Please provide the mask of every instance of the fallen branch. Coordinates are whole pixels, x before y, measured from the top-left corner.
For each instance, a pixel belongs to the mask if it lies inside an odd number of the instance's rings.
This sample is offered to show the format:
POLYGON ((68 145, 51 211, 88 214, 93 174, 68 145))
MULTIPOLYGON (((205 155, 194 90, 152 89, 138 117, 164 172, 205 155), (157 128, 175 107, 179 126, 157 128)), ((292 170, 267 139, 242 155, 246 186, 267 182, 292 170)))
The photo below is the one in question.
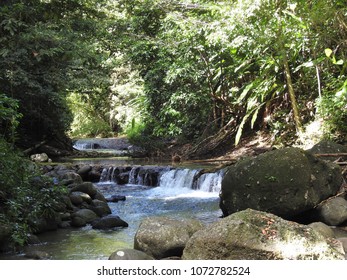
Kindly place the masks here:
POLYGON ((43 141, 35 145, 34 146, 27 149, 22 152, 26 155, 30 154, 33 150, 34 150, 40 147, 46 143, 48 141, 46 140, 43 141))
POLYGON ((185 162, 188 163, 211 163, 216 162, 216 163, 220 162, 224 162, 231 163, 231 164, 236 162, 236 160, 224 159, 205 159, 207 160, 201 159, 203 160, 189 160, 185 162))

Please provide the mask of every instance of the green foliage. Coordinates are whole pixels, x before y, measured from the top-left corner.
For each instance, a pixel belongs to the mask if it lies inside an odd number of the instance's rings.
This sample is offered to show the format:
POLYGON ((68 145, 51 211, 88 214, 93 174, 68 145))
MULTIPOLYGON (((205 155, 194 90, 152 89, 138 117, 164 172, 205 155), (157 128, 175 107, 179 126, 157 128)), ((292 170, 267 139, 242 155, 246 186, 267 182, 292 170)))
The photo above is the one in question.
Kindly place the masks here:
POLYGON ((69 128, 72 120, 72 116, 66 102, 66 96, 69 90, 75 89, 84 90, 83 86, 90 88, 90 84, 96 85, 95 77, 87 77, 87 73, 96 72, 101 60, 94 45, 95 40, 94 36, 99 30, 98 19, 103 18, 103 13, 97 10, 98 4, 102 4, 106 1, 81 1, 77 0, 69 1, 42 1, 38 0, 22 1, 17 0, 13 1, 7 1, 0 6, 0 63, 2 70, 0 74, 0 91, 7 96, 19 101, 19 111, 23 116, 18 128, 18 141, 21 146, 31 146, 34 142, 57 137, 62 137, 69 128))
POLYGON ((125 132, 130 143, 139 146, 143 148, 147 151, 149 151, 154 154, 154 152, 159 150, 163 148, 162 142, 159 137, 157 137, 151 134, 148 130, 150 129, 151 125, 142 121, 137 121, 134 117, 131 122, 128 126, 125 132))
POLYGON ((196 1, 186 4, 162 0, 148 1, 124 1, 124 5, 118 7, 123 19, 116 30, 118 34, 122 34, 117 41, 119 49, 139 70, 144 82, 143 110, 147 113, 145 122, 152 128, 151 133, 160 136, 182 136, 191 140, 214 133, 232 121, 237 124, 235 136, 238 142, 244 130, 255 129, 269 129, 277 138, 282 138, 302 122, 306 124, 315 118, 316 101, 320 95, 325 95, 332 90, 338 91, 342 87, 333 81, 336 77, 336 70, 332 66, 341 66, 341 72, 345 73, 346 44, 344 40, 347 26, 345 21, 346 7, 332 1, 299 2, 295 3, 283 1, 238 1, 230 5, 229 1, 196 1), (329 53, 330 66, 324 58, 324 51, 329 53), (121 32, 121 26, 126 33, 121 32))
MULTIPOLYGON (((347 79, 343 84, 337 92, 333 92, 324 95, 318 104, 319 108, 319 114, 324 121, 324 132, 326 137, 331 138, 335 138, 342 141, 347 133, 347 79)), ((335 81, 340 85, 342 81, 335 81)))
POLYGON ((19 102, 19 111, 23 116, 19 125, 18 133, 21 139, 36 140, 66 132, 74 118, 70 136, 116 135, 126 130, 133 118, 141 120, 149 137, 180 137, 189 141, 200 140, 228 128, 238 143, 244 132, 251 129, 267 129, 278 138, 283 138, 301 126, 314 120, 318 111, 325 115, 332 133, 344 133, 343 119, 332 115, 340 110, 343 116, 343 100, 332 96, 343 89, 346 73, 346 8, 343 1, 255 1, 213 1, 203 0, 178 2, 165 0, 83 1, 5 1, 0 7, 0 63, 2 67, 0 91, 19 102), (236 126, 230 129, 231 122, 236 126))
POLYGON ((144 137, 144 133, 145 129, 146 128, 144 123, 138 123, 134 118, 131 123, 131 124, 126 131, 127 138, 128 138, 131 143, 138 143, 142 141, 141 139, 144 137))
POLYGON ((2 226, 10 228, 11 242, 13 246, 24 245, 27 240, 28 234, 33 230, 32 225, 35 220, 48 214, 48 210, 53 211, 56 206, 62 201, 62 197, 66 192, 66 188, 55 184, 50 179, 40 176, 36 169, 35 165, 24 158, 16 151, 2 138, 0 138, 0 218, 2 226))
POLYGON ((9 141, 13 143, 15 139, 16 129, 19 125, 19 121, 22 116, 18 111, 18 101, 8 97, 4 94, 0 94, 0 136, 3 137, 9 141))

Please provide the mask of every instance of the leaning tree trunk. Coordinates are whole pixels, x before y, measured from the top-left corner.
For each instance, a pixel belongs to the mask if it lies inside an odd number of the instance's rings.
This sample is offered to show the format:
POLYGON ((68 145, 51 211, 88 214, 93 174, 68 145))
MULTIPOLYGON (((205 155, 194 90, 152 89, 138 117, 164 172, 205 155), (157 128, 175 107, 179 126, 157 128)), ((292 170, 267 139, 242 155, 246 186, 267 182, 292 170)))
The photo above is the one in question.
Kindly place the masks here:
POLYGON ((300 138, 301 138, 303 131, 303 129, 300 116, 297 102, 295 94, 291 77, 290 69, 288 64, 288 60, 287 59, 286 54, 283 55, 283 60, 284 68, 288 90, 291 102, 292 110, 293 108, 293 113, 296 129, 297 132, 300 138))
POLYGON ((236 129, 237 127, 234 119, 231 119, 228 123, 215 134, 208 137, 204 139, 189 150, 185 156, 185 157, 190 158, 197 158, 201 157, 206 156, 215 151, 224 144, 231 141, 232 138, 235 137, 236 129))

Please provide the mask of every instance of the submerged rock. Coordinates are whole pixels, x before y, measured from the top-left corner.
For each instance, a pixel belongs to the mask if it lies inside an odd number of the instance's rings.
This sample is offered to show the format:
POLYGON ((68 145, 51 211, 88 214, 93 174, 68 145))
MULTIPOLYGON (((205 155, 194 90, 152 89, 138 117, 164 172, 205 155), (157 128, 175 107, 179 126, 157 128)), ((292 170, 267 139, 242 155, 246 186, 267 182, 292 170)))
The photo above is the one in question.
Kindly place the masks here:
POLYGON ((126 196, 120 195, 111 195, 111 196, 106 198, 107 202, 113 202, 124 201, 126 200, 126 196))
POLYGON ((134 249, 142 251, 156 259, 161 259, 174 256, 181 256, 184 248, 189 239, 193 234, 195 232, 203 227, 202 223, 200 221, 191 219, 184 219, 178 220, 166 217, 152 217, 144 220, 140 225, 134 239, 134 249))
POLYGON ((46 260, 51 259, 51 258, 50 254, 44 251, 35 250, 33 249, 34 250, 29 250, 25 253, 25 257, 29 259, 40 260, 46 260))
POLYGON ((141 251, 133 249, 120 249, 110 255, 109 260, 154 260, 154 258, 141 251))
POLYGON ((196 232, 189 240, 184 250, 182 259, 187 260, 195 260, 199 259, 210 260, 243 260, 269 260, 282 259, 305 260, 340 260, 344 259, 344 252, 341 243, 335 239, 326 238, 311 227, 288 221, 269 213, 248 209, 233 214, 203 229, 196 232))
POLYGON ((241 160, 234 165, 228 168, 222 182, 220 201, 220 206, 223 212, 224 216, 249 208, 272 213, 285 218, 292 218, 301 213, 312 209, 322 201, 334 195, 336 195, 341 186, 343 181, 340 167, 332 163, 318 159, 309 153, 297 148, 286 148, 284 149, 271 151, 260 155, 254 158, 249 158, 241 160))
POLYGON ((96 220, 92 223, 92 227, 95 229, 103 229, 101 230, 111 229, 117 227, 128 227, 128 223, 127 223, 118 216, 114 215, 109 215, 97 220, 96 220))

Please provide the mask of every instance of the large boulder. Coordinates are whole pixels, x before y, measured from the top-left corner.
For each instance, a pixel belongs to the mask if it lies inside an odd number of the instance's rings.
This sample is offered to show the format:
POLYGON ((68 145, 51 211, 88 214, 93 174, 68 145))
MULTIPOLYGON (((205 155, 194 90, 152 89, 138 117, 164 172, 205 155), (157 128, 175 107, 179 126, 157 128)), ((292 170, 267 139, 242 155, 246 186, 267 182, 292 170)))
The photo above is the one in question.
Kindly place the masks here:
POLYGON ((343 181, 340 167, 332 163, 317 159, 310 153, 297 148, 284 148, 286 149, 276 150, 265 153, 253 158, 248 158, 241 160, 234 165, 228 168, 222 182, 220 198, 220 206, 225 217, 235 212, 250 208, 275 214, 285 218, 292 218, 304 212, 312 209, 322 201, 336 194, 340 188, 343 181))
POLYGON ((182 219, 178 220, 166 217, 152 217, 144 220, 140 225, 134 239, 134 249, 142 251, 156 259, 161 259, 174 256, 181 256, 184 248, 187 242, 194 232, 201 229, 203 226, 201 222, 193 219, 182 219))
POLYGON ((186 246, 183 253, 182 259, 187 260, 194 260, 198 259, 211 260, 241 260, 268 260, 283 259, 306 260, 340 260, 344 259, 344 252, 341 243, 335 239, 330 239, 325 237, 317 231, 310 227, 286 220, 272 214, 251 209, 247 209, 233 214, 197 232, 191 237, 186 246))

